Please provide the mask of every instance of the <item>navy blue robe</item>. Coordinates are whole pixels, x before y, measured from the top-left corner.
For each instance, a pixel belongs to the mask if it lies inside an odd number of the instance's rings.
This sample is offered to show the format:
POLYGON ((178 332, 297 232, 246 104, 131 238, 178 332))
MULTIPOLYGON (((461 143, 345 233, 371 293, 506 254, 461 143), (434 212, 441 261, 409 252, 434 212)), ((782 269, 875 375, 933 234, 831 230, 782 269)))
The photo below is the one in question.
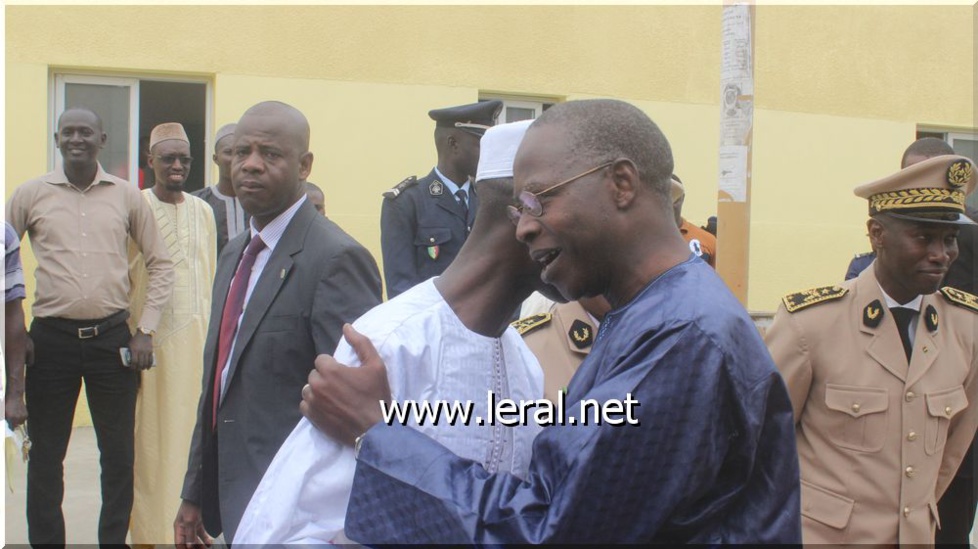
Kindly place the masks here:
POLYGON ((378 424, 363 438, 346 523, 346 536, 361 543, 586 543, 590 542, 801 543, 799 477, 792 410, 786 388, 749 316, 707 264, 693 257, 656 278, 629 303, 606 316, 590 354, 569 384, 565 414, 578 416, 581 398, 625 399, 628 392, 640 403, 633 413, 641 425, 568 425, 548 427, 535 439, 529 477, 525 481, 509 474, 489 474, 477 463, 457 457, 436 442, 408 427, 378 424))

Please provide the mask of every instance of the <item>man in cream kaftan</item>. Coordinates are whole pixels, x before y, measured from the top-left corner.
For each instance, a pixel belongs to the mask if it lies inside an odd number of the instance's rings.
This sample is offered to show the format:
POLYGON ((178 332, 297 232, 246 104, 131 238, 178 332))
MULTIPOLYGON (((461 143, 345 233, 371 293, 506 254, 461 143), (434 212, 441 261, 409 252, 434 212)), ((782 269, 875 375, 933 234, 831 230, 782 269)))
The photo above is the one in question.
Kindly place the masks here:
MULTIPOLYGON (((217 258, 216 245, 216 227, 212 209, 205 201, 180 191, 174 203, 161 200, 154 192, 155 187, 141 192, 151 208, 174 265, 175 281, 172 297, 165 307, 154 341, 155 367, 142 372, 136 411, 134 481, 135 497, 130 528, 133 544, 173 544, 172 512, 179 503, 191 438, 195 423, 202 368, 202 356, 211 305, 211 291, 217 258)), ((130 247, 130 277, 135 282, 140 281, 146 274, 142 258, 130 247)), ((133 295, 133 311, 141 310, 144 295, 133 295)), ((182 143, 181 139, 169 139, 153 148, 182 143)), ((158 184, 166 177, 164 173, 157 175, 158 184)), ((146 287, 141 283, 134 283, 133 289, 146 287)), ((140 318, 136 311, 130 319, 140 318)))

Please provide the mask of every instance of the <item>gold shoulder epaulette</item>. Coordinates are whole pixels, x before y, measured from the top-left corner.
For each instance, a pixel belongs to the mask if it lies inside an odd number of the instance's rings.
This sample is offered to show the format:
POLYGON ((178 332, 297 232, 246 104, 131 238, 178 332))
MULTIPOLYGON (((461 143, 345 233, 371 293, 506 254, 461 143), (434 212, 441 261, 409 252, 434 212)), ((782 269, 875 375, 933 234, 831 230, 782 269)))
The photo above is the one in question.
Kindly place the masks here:
POLYGON ((417 183, 417 179, 416 176, 410 176, 399 183, 394 187, 382 193, 385 198, 393 199, 399 196, 404 190, 417 183))
POLYGON ((940 292, 947 300, 956 305, 970 310, 974 312, 978 313, 978 296, 976 296, 967 292, 947 286, 940 289, 940 292))
POLYGON ((553 315, 550 313, 540 313, 538 314, 523 318, 513 322, 511 324, 521 336, 525 335, 538 328, 545 325, 551 321, 553 315))
POLYGON ((849 290, 838 286, 827 286, 825 287, 815 288, 787 295, 782 298, 784 304, 787 311, 791 313, 798 311, 816 304, 838 299, 844 296, 849 290))

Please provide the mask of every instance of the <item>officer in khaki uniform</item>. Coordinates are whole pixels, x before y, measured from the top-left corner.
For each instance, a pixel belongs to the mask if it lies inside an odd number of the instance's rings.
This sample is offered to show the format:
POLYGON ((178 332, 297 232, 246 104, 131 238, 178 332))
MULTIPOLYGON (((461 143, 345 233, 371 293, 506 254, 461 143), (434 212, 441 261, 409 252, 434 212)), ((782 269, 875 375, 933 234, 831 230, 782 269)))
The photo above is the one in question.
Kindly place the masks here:
POLYGON ((856 278, 835 286, 819 288, 785 296, 765 340, 789 388, 796 420, 796 436, 801 469, 803 542, 810 543, 932 544, 939 520, 936 502, 947 487, 978 427, 978 297, 947 287, 938 289, 949 264, 957 257, 956 224, 971 223, 963 214, 965 195, 975 187, 975 165, 966 157, 946 155, 920 162, 884 179, 858 187, 855 194, 869 200, 870 219, 867 224, 877 260, 856 278))
POLYGON ((539 361, 544 374, 544 397, 556 403, 558 393, 566 388, 578 367, 588 355, 597 333, 601 320, 610 307, 602 296, 598 296, 567 303, 554 303, 547 312, 532 315, 516 321, 512 324, 523 337, 524 341, 539 361))

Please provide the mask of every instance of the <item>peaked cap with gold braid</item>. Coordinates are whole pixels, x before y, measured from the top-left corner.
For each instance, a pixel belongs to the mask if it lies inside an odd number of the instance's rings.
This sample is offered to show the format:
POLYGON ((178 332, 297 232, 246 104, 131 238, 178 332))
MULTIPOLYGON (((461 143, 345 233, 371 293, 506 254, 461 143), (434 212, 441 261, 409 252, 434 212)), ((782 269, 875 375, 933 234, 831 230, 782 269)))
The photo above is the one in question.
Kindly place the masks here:
POLYGON ((914 221, 962 224, 974 224, 964 213, 966 196, 974 190, 976 183, 976 166, 969 158, 957 155, 943 155, 933 157, 905 168, 896 173, 873 182, 864 184, 854 189, 856 195, 869 200, 869 216, 885 213, 898 218, 914 221))

